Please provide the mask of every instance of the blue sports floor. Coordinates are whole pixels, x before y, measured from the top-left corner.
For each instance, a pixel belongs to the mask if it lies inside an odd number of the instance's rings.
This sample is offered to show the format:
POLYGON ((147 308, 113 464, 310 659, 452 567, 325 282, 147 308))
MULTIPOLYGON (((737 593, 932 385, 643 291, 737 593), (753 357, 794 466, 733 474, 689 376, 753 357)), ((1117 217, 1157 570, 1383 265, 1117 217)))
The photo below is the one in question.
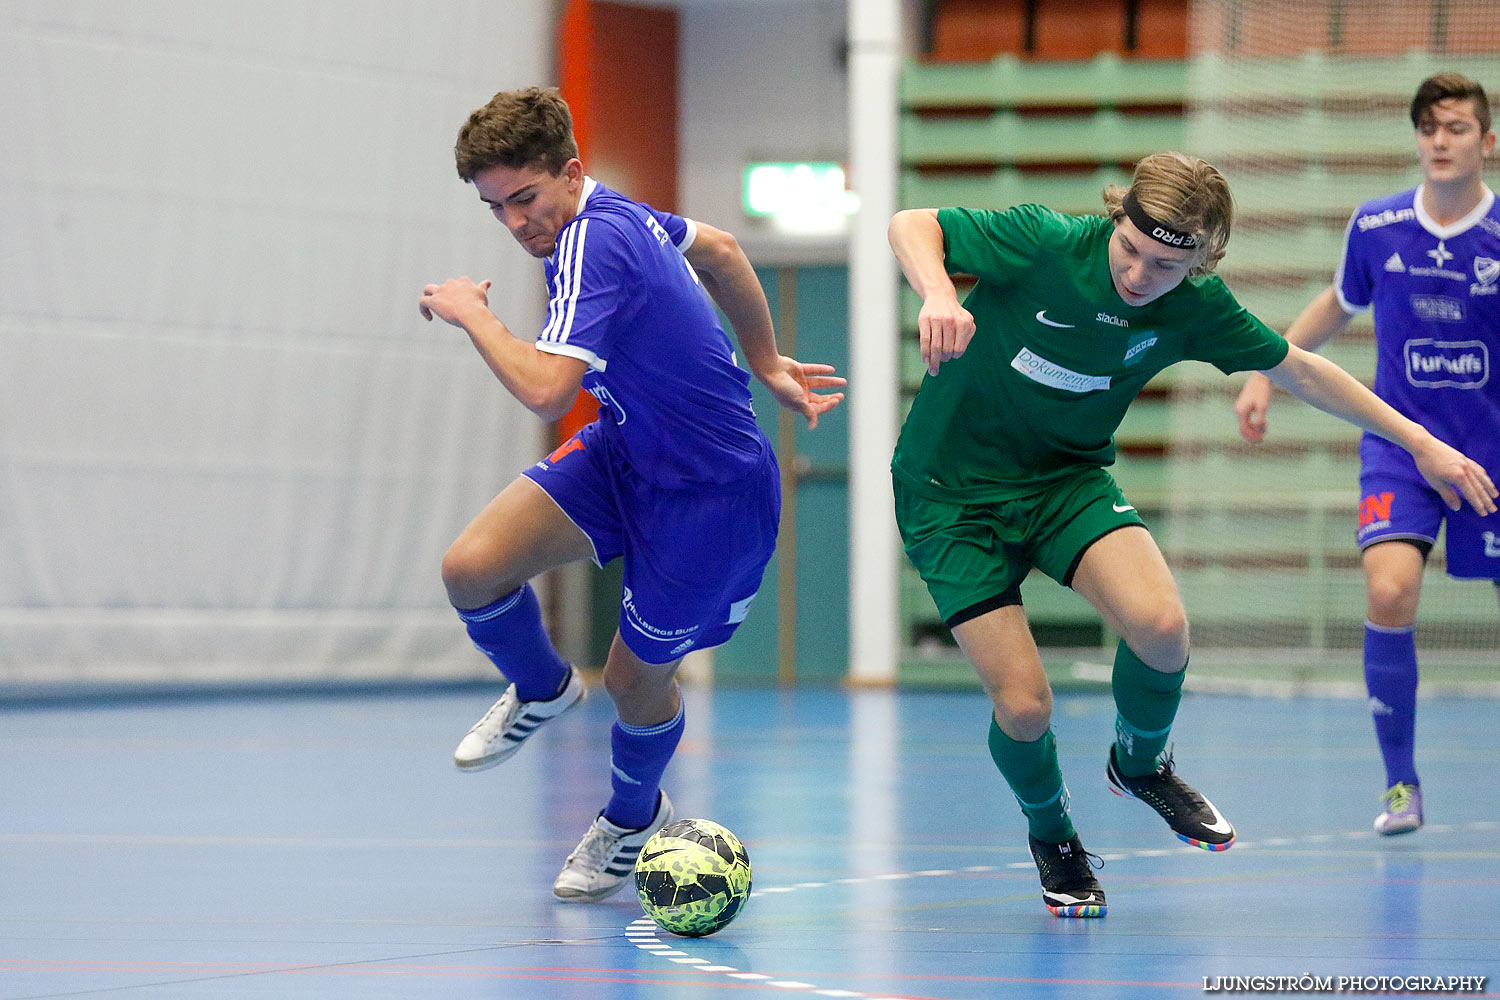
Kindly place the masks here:
POLYGON ((1182 846, 1144 805, 1110 795, 1102 773, 1114 712, 1108 695, 1059 695, 1055 726, 1083 843, 1101 856, 1110 912, 1103 920, 1058 920, 1043 908, 1019 813, 986 753, 986 706, 980 694, 740 690, 688 691, 689 730, 665 781, 681 816, 706 816, 730 826, 749 846, 756 891, 737 921, 712 938, 688 940, 643 930, 632 889, 601 905, 560 905, 549 893, 554 873, 606 798, 608 700, 599 689, 497 770, 461 775, 450 764, 451 748, 498 694, 498 688, 414 695, 253 698, 0 711, 0 1000, 49 997, 500 998, 688 1000, 807 996, 856 998, 1187 997, 1232 976, 1489 976, 1486 992, 1500 994, 1500 790, 1500 703, 1482 700, 1425 700, 1419 708, 1419 755, 1430 825, 1416 834, 1384 841, 1370 830, 1383 782, 1364 705, 1356 700, 1270 700, 1189 694, 1174 735, 1178 768, 1236 823, 1241 843, 1218 855, 1182 846))

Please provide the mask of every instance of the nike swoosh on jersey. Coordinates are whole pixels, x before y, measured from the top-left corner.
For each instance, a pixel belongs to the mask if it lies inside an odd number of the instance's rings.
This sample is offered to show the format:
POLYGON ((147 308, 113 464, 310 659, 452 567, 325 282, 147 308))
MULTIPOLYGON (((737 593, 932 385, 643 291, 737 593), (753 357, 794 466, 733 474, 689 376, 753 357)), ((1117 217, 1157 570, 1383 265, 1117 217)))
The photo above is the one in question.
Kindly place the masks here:
POLYGON ((1136 509, 1131 505, 1124 505, 1112 504, 1113 510, 1116 512, 1126 512, 1136 509))
POLYGON ((1035 318, 1043 324, 1057 328, 1073 328, 1074 324, 1061 323, 1050 320, 1045 317, 1045 309, 1038 311, 1035 318))

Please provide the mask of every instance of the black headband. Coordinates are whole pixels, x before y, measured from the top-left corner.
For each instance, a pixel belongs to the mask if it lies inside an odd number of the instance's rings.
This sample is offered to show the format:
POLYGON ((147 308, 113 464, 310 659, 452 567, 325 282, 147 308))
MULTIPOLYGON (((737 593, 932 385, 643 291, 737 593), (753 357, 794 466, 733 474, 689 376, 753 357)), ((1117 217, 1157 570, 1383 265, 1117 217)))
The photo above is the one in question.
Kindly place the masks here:
POLYGON ((1192 234, 1171 228, 1152 218, 1139 204, 1132 189, 1125 194, 1122 207, 1126 215, 1143 234, 1165 245, 1177 248, 1192 249, 1198 247, 1198 241, 1192 234))

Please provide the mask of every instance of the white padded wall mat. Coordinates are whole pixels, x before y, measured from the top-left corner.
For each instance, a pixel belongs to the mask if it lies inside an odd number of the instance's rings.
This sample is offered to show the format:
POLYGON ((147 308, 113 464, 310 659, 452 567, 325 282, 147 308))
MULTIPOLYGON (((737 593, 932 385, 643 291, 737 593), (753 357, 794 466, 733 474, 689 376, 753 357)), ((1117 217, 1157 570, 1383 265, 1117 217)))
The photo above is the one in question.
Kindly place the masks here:
POLYGON ((552 79, 553 5, 549 0, 224 3, 10 0, 0 5, 0 687, 67 684, 479 676, 489 673, 446 603, 437 571, 444 547, 470 517, 541 450, 538 421, 510 399, 457 328, 422 322, 415 306, 422 284, 460 273, 494 280, 491 304, 519 335, 534 336, 544 308, 540 272, 457 178, 450 153, 458 125, 495 91, 552 79))

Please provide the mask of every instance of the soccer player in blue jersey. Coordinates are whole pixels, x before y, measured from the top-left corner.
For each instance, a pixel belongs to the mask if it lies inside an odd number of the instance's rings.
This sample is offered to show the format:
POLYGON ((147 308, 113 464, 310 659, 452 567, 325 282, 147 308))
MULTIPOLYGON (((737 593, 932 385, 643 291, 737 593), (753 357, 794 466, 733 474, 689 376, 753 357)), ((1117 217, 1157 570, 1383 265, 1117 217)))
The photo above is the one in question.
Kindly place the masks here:
POLYGON ((802 364, 778 353, 768 304, 747 258, 729 233, 630 200, 584 175, 567 106, 555 89, 530 88, 498 94, 461 127, 455 149, 458 171, 529 255, 543 259, 550 296, 547 321, 534 342, 518 340, 488 309, 487 283, 458 278, 424 287, 419 311, 461 327, 506 389, 543 419, 556 420, 569 410, 581 386, 601 401, 600 417, 513 481, 466 527, 444 556, 441 575, 471 638, 512 684, 454 751, 458 768, 477 771, 507 760, 536 729, 579 702, 586 688, 578 670, 560 658, 546 633, 529 579, 546 570, 587 557, 599 565, 623 556, 624 574, 619 626, 604 666, 604 685, 619 713, 611 734, 611 797, 558 875, 552 891, 561 900, 591 903, 622 887, 644 842, 672 818, 672 805, 659 783, 685 726, 675 671, 684 653, 725 643, 745 616, 775 545, 780 507, 779 472, 771 445, 756 425, 748 383, 712 305, 717 303, 731 323, 750 369, 781 404, 805 416, 812 427, 843 395, 816 391, 844 384, 829 365, 802 364))
MULTIPOLYGON (((1496 145, 1485 88, 1462 75, 1446 73, 1422 81, 1409 107, 1424 178, 1420 187, 1362 204, 1351 217, 1335 281, 1306 307, 1285 334, 1289 342, 1313 351, 1345 328, 1352 314, 1373 307, 1377 357, 1374 391, 1399 411, 1482 464, 1493 477, 1500 471, 1500 301, 1500 204, 1482 179, 1482 168, 1496 145)), ((1414 760, 1415 709, 1418 673, 1414 633, 1423 569, 1441 525, 1446 524, 1447 571, 1454 577, 1500 581, 1500 516, 1446 503, 1417 472, 1408 453, 1367 431, 1360 440, 1361 496, 1357 534, 1367 586, 1364 669, 1371 711, 1387 774, 1387 790, 1374 829, 1385 836, 1414 831, 1423 824, 1423 801, 1414 760)), ((1243 437, 1255 443, 1264 439, 1271 387, 1263 375, 1252 375, 1234 406, 1243 437)))

